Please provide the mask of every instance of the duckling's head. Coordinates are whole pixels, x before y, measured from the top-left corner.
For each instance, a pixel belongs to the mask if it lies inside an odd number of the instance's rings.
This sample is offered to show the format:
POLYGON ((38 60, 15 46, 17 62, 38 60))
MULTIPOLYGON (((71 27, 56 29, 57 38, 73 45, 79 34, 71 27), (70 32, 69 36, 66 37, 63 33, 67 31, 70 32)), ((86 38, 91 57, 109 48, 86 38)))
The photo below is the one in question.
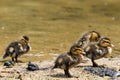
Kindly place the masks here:
POLYGON ((82 54, 83 50, 82 50, 81 46, 79 46, 77 44, 73 45, 70 49, 70 54, 72 54, 77 55, 82 54))
POLYGON ((113 44, 112 44, 110 39, 108 37, 104 37, 100 39, 99 44, 100 46, 105 47, 113 47, 113 44))
POLYGON ((99 40, 101 36, 100 35, 97 31, 90 31, 90 41, 98 41, 99 40))
POLYGON ((24 40, 27 44, 29 41, 29 37, 25 35, 21 37, 23 38, 20 40, 24 40))

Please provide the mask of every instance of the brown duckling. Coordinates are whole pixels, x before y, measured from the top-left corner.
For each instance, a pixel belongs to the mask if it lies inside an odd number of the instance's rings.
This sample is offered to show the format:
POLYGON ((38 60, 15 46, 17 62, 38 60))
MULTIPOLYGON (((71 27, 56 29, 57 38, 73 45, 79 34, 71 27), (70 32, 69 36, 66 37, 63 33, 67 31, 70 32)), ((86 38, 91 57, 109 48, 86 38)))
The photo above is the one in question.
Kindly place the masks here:
POLYGON ((76 43, 77 44, 81 46, 83 47, 81 48, 85 48, 90 42, 98 42, 101 36, 99 32, 95 31, 91 31, 84 33, 82 36, 76 43))
POLYGON ((12 61, 16 61, 17 62, 18 61, 17 58, 21 55, 28 52, 30 50, 29 37, 27 36, 22 36, 21 40, 12 42, 9 44, 5 51, 5 55, 4 53, 3 58, 5 58, 9 56, 12 58, 12 61), (14 59, 15 59, 16 60, 14 60, 14 59))
POLYGON ((81 56, 82 52, 82 48, 76 45, 73 45, 70 49, 70 51, 62 54, 58 56, 56 60, 55 59, 55 64, 53 68, 51 69, 57 68, 64 69, 65 76, 70 77, 72 77, 70 73, 69 74, 69 69, 75 66, 80 63, 82 59, 81 56))
POLYGON ((88 46, 84 48, 85 55, 84 53, 83 55, 91 59, 93 66, 94 67, 98 67, 98 66, 97 62, 96 64, 94 60, 101 59, 99 58, 107 57, 111 54, 113 45, 111 42, 111 40, 107 37, 102 37, 99 41, 98 43, 89 44, 88 46))

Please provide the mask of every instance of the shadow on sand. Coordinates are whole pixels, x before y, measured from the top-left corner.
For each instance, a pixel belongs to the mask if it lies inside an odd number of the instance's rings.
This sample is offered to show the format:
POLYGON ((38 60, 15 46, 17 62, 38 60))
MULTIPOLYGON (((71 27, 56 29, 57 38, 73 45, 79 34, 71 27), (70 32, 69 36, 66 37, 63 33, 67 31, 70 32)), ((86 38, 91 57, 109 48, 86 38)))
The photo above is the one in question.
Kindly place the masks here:
POLYGON ((80 68, 84 68, 84 70, 90 72, 88 73, 92 73, 101 77, 107 76, 112 77, 120 77, 120 72, 115 70, 116 69, 112 69, 107 67, 100 67, 102 66, 98 67, 86 66, 77 66, 77 69, 79 67, 80 68))

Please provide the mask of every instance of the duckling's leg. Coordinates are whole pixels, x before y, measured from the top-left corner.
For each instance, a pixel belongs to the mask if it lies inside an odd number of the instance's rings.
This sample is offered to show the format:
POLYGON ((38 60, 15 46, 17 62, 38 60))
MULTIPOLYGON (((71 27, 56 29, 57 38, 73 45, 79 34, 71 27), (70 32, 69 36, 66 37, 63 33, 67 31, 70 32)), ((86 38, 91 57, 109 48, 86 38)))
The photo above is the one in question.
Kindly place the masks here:
POLYGON ((18 58, 17 60, 18 56, 16 54, 15 59, 15 61, 18 62, 18 58))
POLYGON ((14 58, 12 56, 12 61, 14 61, 14 58))
POLYGON ((92 56, 92 61, 91 59, 93 66, 94 67, 98 67, 98 65, 94 60, 94 56, 92 56))
POLYGON ((69 72, 69 68, 65 68, 67 69, 64 69, 65 75, 68 77, 72 77, 70 73, 69 72))

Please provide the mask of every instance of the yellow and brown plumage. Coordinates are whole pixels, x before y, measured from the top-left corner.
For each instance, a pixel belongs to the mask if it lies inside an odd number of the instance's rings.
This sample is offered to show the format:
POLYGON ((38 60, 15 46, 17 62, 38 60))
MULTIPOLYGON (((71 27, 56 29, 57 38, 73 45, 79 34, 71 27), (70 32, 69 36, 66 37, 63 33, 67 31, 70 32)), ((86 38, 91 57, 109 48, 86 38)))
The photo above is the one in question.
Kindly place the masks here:
POLYGON ((27 36, 22 36, 22 39, 18 41, 11 42, 8 46, 5 51, 5 55, 4 53, 3 58, 5 58, 9 56, 13 59, 12 60, 13 62, 15 58, 16 62, 17 62, 17 58, 21 55, 28 52, 30 50, 29 37, 27 36))
POLYGON ((98 66, 97 62, 96 64, 94 60, 98 59, 109 56, 111 54, 113 45, 111 42, 111 40, 107 37, 102 37, 99 41, 98 43, 89 44, 88 46, 84 48, 85 55, 84 53, 83 55, 91 59, 93 66, 93 67, 97 67, 98 66))
POLYGON ((81 56, 82 52, 82 48, 78 47, 80 46, 74 45, 70 48, 70 51, 62 54, 58 56, 56 60, 55 59, 55 64, 53 68, 53 69, 56 68, 60 68, 64 70, 66 76, 68 77, 72 77, 70 73, 69 74, 69 69, 75 66, 80 63, 82 59, 81 56))
POLYGON ((91 31, 84 33, 81 37, 76 43, 78 45, 83 47, 81 48, 85 48, 88 44, 92 42, 96 42, 99 41, 99 40, 101 36, 99 32, 95 31, 91 31))

